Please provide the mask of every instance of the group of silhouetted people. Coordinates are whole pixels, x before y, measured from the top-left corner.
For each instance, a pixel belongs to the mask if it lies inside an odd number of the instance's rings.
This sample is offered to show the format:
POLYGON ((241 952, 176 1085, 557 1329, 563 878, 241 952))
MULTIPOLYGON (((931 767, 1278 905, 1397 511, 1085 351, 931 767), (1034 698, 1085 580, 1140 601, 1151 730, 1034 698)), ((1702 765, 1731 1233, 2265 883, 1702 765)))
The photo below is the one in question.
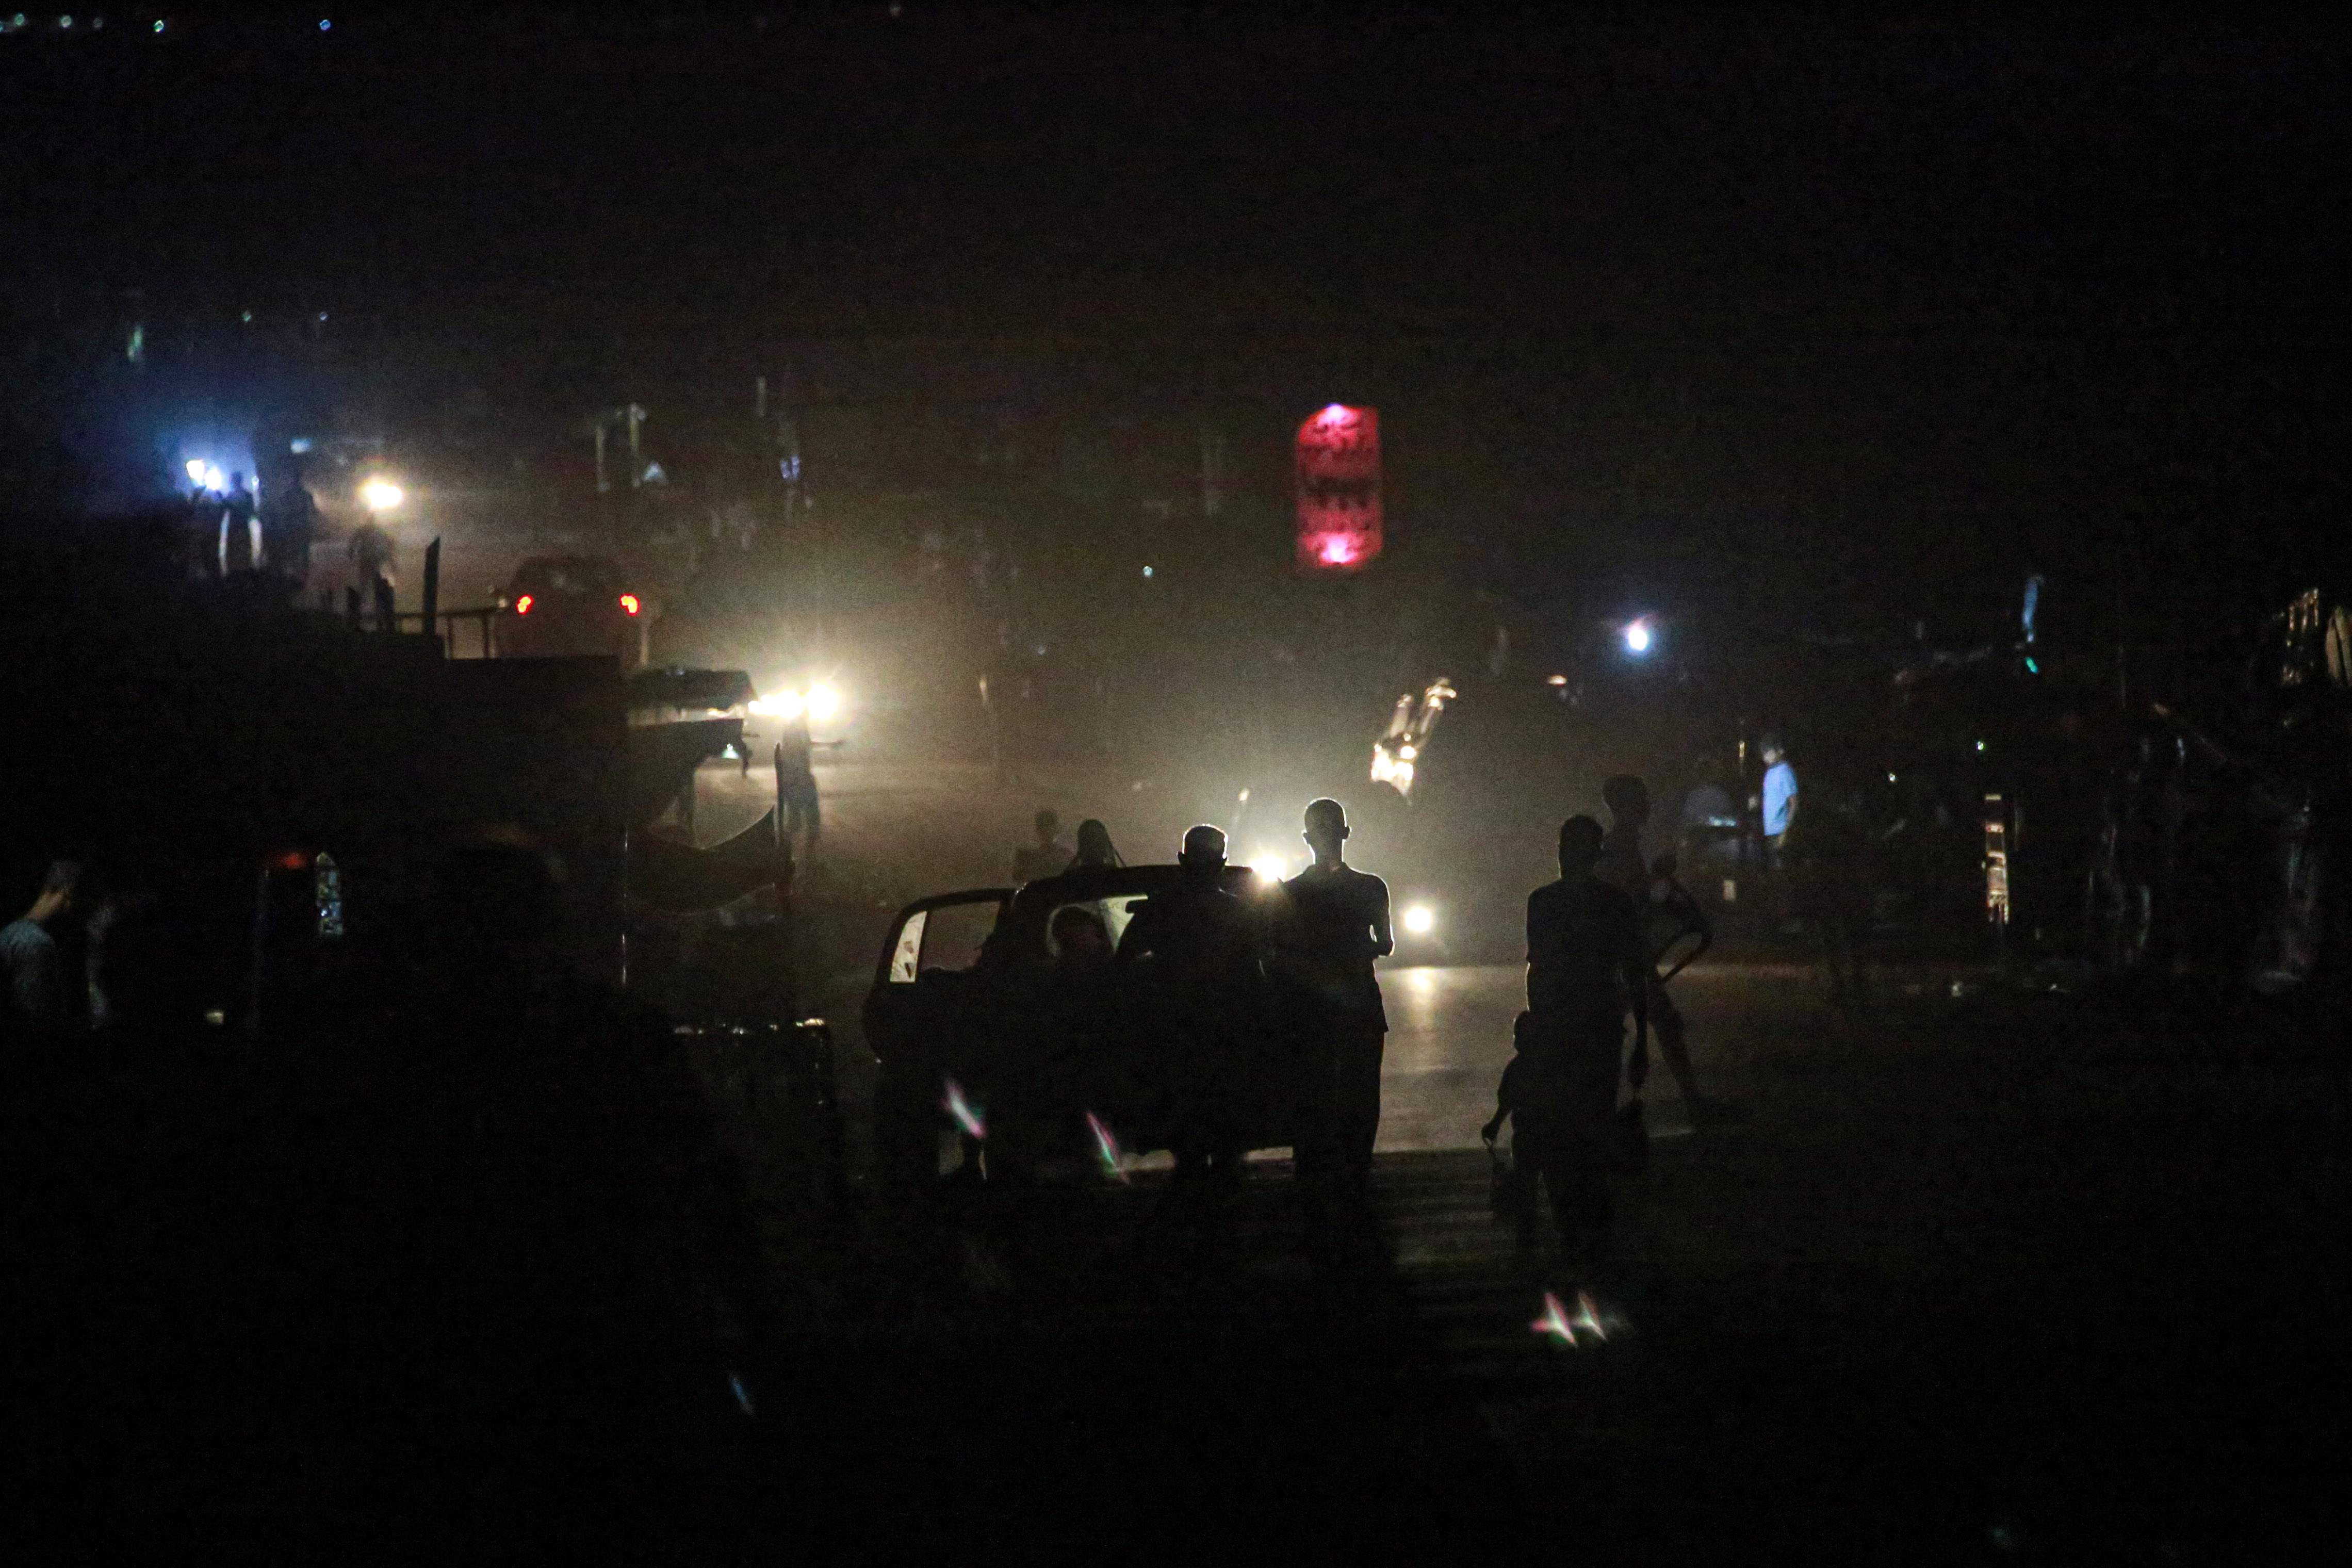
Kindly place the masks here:
MULTIPOLYGON (((1139 904, 1114 950, 1103 923, 1084 903, 1056 910, 1051 928, 1056 963, 1075 973, 1143 964, 1155 985, 1154 1016, 1173 1045, 1168 1059, 1177 1109, 1171 1141, 1180 1183, 1236 1173, 1245 1148, 1230 1114, 1253 1042, 1278 1033, 1293 1047, 1300 1078, 1294 1149, 1312 1247, 1342 1251, 1365 1217, 1381 1108, 1381 1072, 1388 1024, 1373 964, 1394 950, 1387 885, 1346 861, 1349 826, 1338 800, 1317 799, 1302 824, 1313 863, 1248 903, 1225 889, 1226 835, 1205 824, 1185 834, 1179 885, 1139 904)), ((1523 1246, 1536 1246, 1541 1195, 1548 1192, 1564 1268, 1580 1275, 1602 1257, 1610 1226, 1610 1177, 1640 1154, 1640 1105, 1653 1035, 1696 1124, 1723 1113, 1697 1087, 1682 1016, 1654 969, 1672 868, 1646 860, 1640 839, 1651 805, 1642 780, 1620 774, 1603 786, 1613 826, 1578 815, 1561 826, 1559 879, 1530 895, 1527 915, 1527 998, 1488 1140, 1514 1125, 1508 1209, 1523 1246)), ((1015 853, 1014 876, 1024 881, 1117 860, 1099 822, 1085 824, 1076 853, 1058 842, 1055 814, 1038 813, 1035 843, 1015 853)))
MULTIPOLYGON (((265 504, 241 471, 212 483, 199 481, 189 496, 187 529, 191 567, 198 576, 233 579, 267 573, 298 586, 308 578, 319 521, 314 497, 296 476, 272 489, 265 504)), ((375 566, 388 571, 389 550, 375 566)), ((382 529, 372 522, 366 526, 382 534, 382 529)), ((376 574, 363 570, 363 578, 376 574)))

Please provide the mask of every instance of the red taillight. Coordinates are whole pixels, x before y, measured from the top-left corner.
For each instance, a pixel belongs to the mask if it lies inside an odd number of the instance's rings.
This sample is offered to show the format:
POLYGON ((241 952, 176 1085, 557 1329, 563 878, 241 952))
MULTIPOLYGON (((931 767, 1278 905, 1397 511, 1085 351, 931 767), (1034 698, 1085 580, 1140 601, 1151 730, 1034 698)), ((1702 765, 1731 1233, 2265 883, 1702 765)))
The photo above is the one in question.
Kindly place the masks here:
POLYGON ((289 850, 275 858, 272 863, 276 868, 290 871, 302 870, 311 864, 310 857, 300 850, 289 850))
POLYGON ((618 597, 619 606, 625 615, 634 616, 640 613, 641 602, 636 595, 625 593, 618 597))
POLYGON ((534 596, 525 593, 516 600, 514 605, 515 612, 520 616, 529 614, 534 603, 534 596))

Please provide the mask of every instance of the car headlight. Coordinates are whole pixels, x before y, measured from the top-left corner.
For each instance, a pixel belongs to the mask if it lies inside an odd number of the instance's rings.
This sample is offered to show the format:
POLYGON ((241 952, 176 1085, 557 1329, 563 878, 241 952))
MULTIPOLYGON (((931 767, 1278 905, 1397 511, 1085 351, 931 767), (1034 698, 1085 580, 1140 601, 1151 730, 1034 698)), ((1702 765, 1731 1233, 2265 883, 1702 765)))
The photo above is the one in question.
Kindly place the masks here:
POLYGON ((817 722, 827 722, 838 715, 842 703, 840 693, 829 684, 819 683, 810 688, 803 700, 805 711, 811 720, 817 722))
POLYGON ((750 705, 749 710, 755 715, 788 721, 795 721, 802 717, 806 704, 799 693, 784 691, 755 699, 750 705))

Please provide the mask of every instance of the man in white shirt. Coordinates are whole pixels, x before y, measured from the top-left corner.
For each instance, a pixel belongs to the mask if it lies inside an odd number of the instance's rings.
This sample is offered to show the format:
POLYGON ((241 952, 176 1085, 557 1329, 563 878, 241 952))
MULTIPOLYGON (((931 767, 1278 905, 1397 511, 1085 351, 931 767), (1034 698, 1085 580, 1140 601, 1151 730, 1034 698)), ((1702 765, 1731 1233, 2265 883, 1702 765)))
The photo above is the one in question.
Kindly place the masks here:
POLYGON ((1796 822, 1800 798, 1798 775, 1787 759, 1783 743, 1779 734, 1768 732, 1762 739, 1759 751, 1766 766, 1760 792, 1761 830, 1768 847, 1769 863, 1778 866, 1786 837, 1796 822))

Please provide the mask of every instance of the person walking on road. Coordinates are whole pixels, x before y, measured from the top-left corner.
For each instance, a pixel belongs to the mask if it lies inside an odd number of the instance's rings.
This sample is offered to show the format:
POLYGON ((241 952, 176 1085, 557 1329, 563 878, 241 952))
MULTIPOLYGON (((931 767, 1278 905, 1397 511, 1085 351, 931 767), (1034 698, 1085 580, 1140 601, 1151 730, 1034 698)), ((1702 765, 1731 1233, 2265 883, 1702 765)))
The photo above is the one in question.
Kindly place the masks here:
POLYGON ((1300 1179, 1307 1190, 1311 1224, 1323 1229, 1335 1215, 1315 1213, 1335 1198, 1353 1206, 1366 1199, 1381 1110, 1381 1071, 1387 1025, 1373 962, 1393 952, 1389 892, 1384 880, 1346 864, 1343 850, 1350 832, 1341 803, 1324 797, 1307 805, 1302 836, 1314 853, 1313 864, 1282 886, 1286 896, 1276 931, 1276 962, 1299 1001, 1305 1078, 1305 1135, 1298 1160, 1300 1179))
MULTIPOLYGON (((1633 903, 1638 918, 1646 919, 1653 907, 1652 892, 1660 882, 1643 854, 1640 835, 1651 814, 1651 797, 1643 780, 1629 773, 1611 776, 1603 784, 1602 796, 1612 820, 1604 837, 1598 869, 1601 879, 1625 892, 1633 903)), ((1646 934, 1643 948, 1644 989, 1652 1030, 1666 1066, 1679 1089, 1694 1123, 1712 1112, 1716 1106, 1699 1092, 1687 1046, 1684 1018, 1656 974, 1646 934)))
POLYGON ((1514 1122, 1514 1165, 1522 1173, 1517 1217, 1522 1248, 1533 1248, 1536 1180, 1549 1191, 1563 1271, 1586 1276, 1603 1260, 1612 1222, 1610 1178, 1620 1078, 1638 1093, 1646 1070, 1647 973, 1633 900, 1595 874, 1605 837, 1597 820, 1580 814, 1563 823, 1559 838, 1559 880, 1534 890, 1528 903, 1528 1013, 1508 1102, 1514 1122), (1622 1061, 1624 1020, 1629 1006, 1636 1023, 1636 1043, 1630 1068, 1622 1061))
POLYGON ((784 813, 782 827, 784 842, 791 847, 806 832, 799 851, 803 861, 813 863, 821 830, 820 795, 813 766, 814 744, 804 717, 787 721, 772 752, 778 793, 784 813))

